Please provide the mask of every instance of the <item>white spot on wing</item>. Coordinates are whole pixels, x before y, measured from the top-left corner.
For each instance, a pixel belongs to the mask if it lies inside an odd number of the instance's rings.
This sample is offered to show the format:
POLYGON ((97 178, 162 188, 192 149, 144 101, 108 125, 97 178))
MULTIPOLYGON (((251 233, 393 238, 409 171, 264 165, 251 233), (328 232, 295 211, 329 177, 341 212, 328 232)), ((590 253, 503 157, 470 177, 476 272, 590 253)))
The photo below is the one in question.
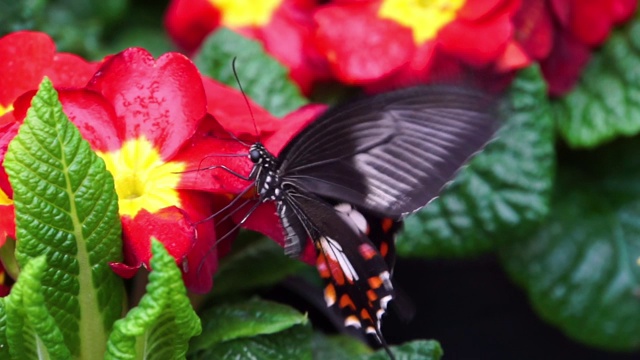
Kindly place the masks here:
POLYGON ((339 243, 332 239, 325 237, 320 237, 319 242, 326 256, 327 256, 332 260, 338 263, 341 269, 345 275, 351 282, 356 281, 359 279, 358 275, 347 257, 344 253, 339 243))
POLYGON ((350 316, 346 318, 344 323, 346 327, 347 326, 352 326, 356 328, 361 328, 361 324, 359 320, 354 316, 350 316))
POLYGON ((393 289, 393 287, 390 278, 391 277, 389 272, 388 271, 384 271, 379 274, 380 279, 382 280, 385 287, 385 289, 389 290, 393 289))
POLYGON ((380 299, 380 303, 381 309, 386 310, 387 308, 388 303, 392 300, 392 296, 390 295, 386 295, 388 296, 385 296, 380 299))
POLYGON ((343 218, 350 220, 350 224, 354 225, 356 229, 357 229, 362 233, 367 233, 368 228, 368 224, 364 216, 351 205, 347 203, 341 203, 334 207, 337 211, 343 215, 343 218))

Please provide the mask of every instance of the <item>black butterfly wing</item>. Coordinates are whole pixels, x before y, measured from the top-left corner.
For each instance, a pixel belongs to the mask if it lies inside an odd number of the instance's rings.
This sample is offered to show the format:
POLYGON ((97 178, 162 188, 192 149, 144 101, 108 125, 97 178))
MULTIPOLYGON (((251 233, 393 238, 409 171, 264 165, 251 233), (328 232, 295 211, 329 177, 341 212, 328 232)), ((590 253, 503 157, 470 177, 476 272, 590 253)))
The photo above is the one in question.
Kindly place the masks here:
MULTIPOLYGON (((324 293, 327 306, 338 308, 345 320, 345 326, 353 326, 373 335, 384 344, 380 328, 380 319, 386 310, 387 304, 394 296, 390 272, 387 264, 374 245, 360 228, 362 222, 343 212, 339 211, 319 198, 293 190, 288 190, 283 200, 284 206, 290 208, 306 229, 306 233, 312 238, 318 252, 317 267, 321 276, 326 282, 324 293)), ((291 219, 283 220, 283 223, 296 221, 291 219)))
POLYGON ((398 219, 424 206, 436 196, 446 183, 451 181, 458 169, 491 139, 499 124, 495 111, 496 105, 494 98, 465 88, 446 86, 410 88, 376 96, 328 111, 299 134, 285 147, 279 156, 281 162, 280 173, 284 181, 322 196, 350 203, 379 215, 398 219))

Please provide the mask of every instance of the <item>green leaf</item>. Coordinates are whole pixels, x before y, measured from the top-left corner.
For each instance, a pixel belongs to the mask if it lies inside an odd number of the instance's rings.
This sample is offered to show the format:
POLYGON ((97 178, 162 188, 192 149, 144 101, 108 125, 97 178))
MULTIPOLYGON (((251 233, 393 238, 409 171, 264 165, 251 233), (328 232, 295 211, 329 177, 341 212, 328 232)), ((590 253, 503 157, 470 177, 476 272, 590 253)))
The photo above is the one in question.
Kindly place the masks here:
POLYGON ((42 281, 48 265, 44 255, 30 261, 24 268, 18 280, 14 285, 10 295, 5 299, 6 322, 6 341, 12 359, 67 359, 71 357, 69 350, 65 345, 62 333, 51 313, 46 308, 42 281))
POLYGON ((637 70, 640 66, 640 20, 636 14, 636 18, 623 28, 614 31, 603 47, 592 58, 582 74, 574 90, 564 97, 553 102, 554 115, 561 134, 572 147, 594 147, 621 135, 628 136, 640 133, 640 74, 637 70))
POLYGON ((6 312, 5 298, 0 298, 0 359, 9 359, 10 354, 6 334, 7 329, 6 312))
POLYGON ((362 356, 363 355, 369 356, 373 352, 367 345, 353 337, 344 335, 338 335, 328 336, 322 333, 316 332, 313 337, 312 346, 314 360, 315 359, 349 360, 362 356))
POLYGON ((187 296, 180 272, 175 263, 175 259, 168 253, 161 243, 153 239, 152 246, 151 272, 145 294, 137 307, 129 311, 126 317, 116 322, 108 344, 108 352, 104 359, 184 359, 188 346, 189 339, 201 332, 200 320, 193 310, 187 296))
POLYGON ((113 323, 120 315, 124 297, 122 282, 111 270, 108 263, 122 261, 121 231, 117 200, 112 176, 64 113, 50 81, 45 79, 35 97, 18 134, 9 145, 4 164, 14 192, 17 232, 16 260, 23 267, 34 257, 45 255, 48 265, 42 278, 45 306, 51 313, 64 336, 64 342, 74 356, 81 357, 104 353, 106 340, 113 323))
POLYGON ((236 66, 241 84, 248 96, 274 115, 281 117, 307 103, 297 86, 293 84, 288 75, 288 70, 277 61, 266 53, 260 44, 226 28, 220 28, 206 39, 194 59, 195 63, 202 73, 232 87, 238 88, 232 68, 232 60, 237 57, 236 66))
POLYGON ((415 215, 406 220, 405 232, 399 238, 398 253, 405 256, 460 256, 474 254, 493 249, 500 243, 518 239, 520 234, 526 234, 543 219, 548 212, 555 167, 553 126, 546 94, 545 84, 537 67, 522 70, 513 83, 507 99, 506 123, 499 132, 498 138, 487 146, 485 150, 474 158, 449 187, 442 192, 441 196, 415 215))
POLYGON ((288 276, 302 271, 307 265, 298 260, 285 256, 282 247, 266 237, 258 237, 243 241, 239 239, 234 242, 234 248, 232 252, 223 258, 216 273, 215 284, 213 291, 215 297, 223 298, 230 294, 273 285, 288 276))
MULTIPOLYGON (((392 346, 391 350, 395 356, 396 360, 438 360, 443 356, 443 351, 439 343, 433 340, 417 340, 398 346, 392 346)), ((374 354, 369 356, 360 357, 363 359, 372 360, 388 360, 389 358, 388 354, 383 349, 378 351, 374 354)))
MULTIPOLYGON (((54 40, 59 51, 69 52, 93 59, 100 59, 101 50, 110 24, 118 20, 126 13, 128 0, 98 1, 94 2, 83 0, 24 0, 18 1, 0 0, 0 37, 12 31, 23 30, 41 31, 50 35, 54 40)), ((122 21, 119 21, 118 30, 123 33, 122 21)))
POLYGON ((21 1, 5 0, 0 0, 0 7, 2 10, 0 13, 0 37, 1 37, 11 32, 26 29, 31 29, 44 18, 47 2, 47 0, 25 0, 21 1))
POLYGON ((201 350, 191 355, 189 359, 218 359, 222 360, 231 359, 250 359, 273 360, 288 360, 292 359, 301 360, 312 360, 311 343, 311 338, 312 334, 310 325, 306 325, 297 325, 280 332, 232 340, 219 343, 210 348, 201 350))
POLYGON ((250 338, 258 335, 271 334, 283 331, 297 325, 304 325, 308 323, 307 317, 291 307, 274 302, 256 299, 252 299, 244 302, 225 304, 214 307, 209 310, 202 316, 203 324, 203 334, 191 341, 190 352, 218 346, 219 343, 240 338, 250 338))
POLYGON ((569 336, 585 343, 612 350, 627 350, 640 348, 640 237, 640 158, 636 155, 640 149, 640 138, 618 140, 596 151, 572 153, 561 159, 557 188, 554 195, 550 216, 540 230, 522 241, 504 248, 501 252, 502 261, 508 272, 526 291, 534 307, 543 318, 557 326, 569 336))

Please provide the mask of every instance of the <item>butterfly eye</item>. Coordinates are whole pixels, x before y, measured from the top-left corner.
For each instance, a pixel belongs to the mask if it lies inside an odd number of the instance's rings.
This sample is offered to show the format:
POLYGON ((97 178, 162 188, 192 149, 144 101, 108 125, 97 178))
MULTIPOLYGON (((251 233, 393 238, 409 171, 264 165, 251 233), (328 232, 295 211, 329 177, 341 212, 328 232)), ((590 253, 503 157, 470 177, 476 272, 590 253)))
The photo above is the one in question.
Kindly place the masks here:
POLYGON ((261 155, 260 151, 256 149, 252 149, 251 151, 250 149, 249 156, 250 160, 254 163, 258 163, 261 157, 261 155))

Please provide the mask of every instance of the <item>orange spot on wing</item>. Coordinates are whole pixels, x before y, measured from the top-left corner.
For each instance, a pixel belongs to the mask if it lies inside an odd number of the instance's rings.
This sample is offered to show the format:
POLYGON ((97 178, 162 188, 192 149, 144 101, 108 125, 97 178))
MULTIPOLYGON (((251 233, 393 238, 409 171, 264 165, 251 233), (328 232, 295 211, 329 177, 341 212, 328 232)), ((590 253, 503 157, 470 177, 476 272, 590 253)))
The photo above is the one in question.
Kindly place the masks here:
POLYGON ((372 319, 369 314, 367 310, 366 309, 362 309, 360 313, 360 318, 363 320, 367 320, 372 321, 372 319))
POLYGON ((354 311, 356 310, 356 307, 354 303, 350 297, 346 294, 345 294, 340 298, 339 307, 341 308, 345 308, 349 307, 350 308, 354 311))
POLYGON ((380 254, 384 257, 386 257, 388 253, 389 249, 388 243, 384 242, 383 241, 380 245, 380 250, 379 248, 380 254))
POLYGON ((332 285, 334 284, 330 284, 325 287, 325 297, 333 302, 335 302, 336 298, 336 291, 334 286, 332 285))
POLYGON ((373 302, 373 301, 377 300, 378 297, 374 290, 371 290, 371 289, 367 291, 367 296, 369 300, 373 302))
POLYGON ((369 286, 373 289, 377 289, 378 288, 383 284, 383 280, 378 276, 373 276, 368 279, 369 286))
POLYGON ((394 221, 390 218, 387 218, 383 219, 381 224, 382 226, 383 231, 386 233, 391 229, 394 224, 394 221))

